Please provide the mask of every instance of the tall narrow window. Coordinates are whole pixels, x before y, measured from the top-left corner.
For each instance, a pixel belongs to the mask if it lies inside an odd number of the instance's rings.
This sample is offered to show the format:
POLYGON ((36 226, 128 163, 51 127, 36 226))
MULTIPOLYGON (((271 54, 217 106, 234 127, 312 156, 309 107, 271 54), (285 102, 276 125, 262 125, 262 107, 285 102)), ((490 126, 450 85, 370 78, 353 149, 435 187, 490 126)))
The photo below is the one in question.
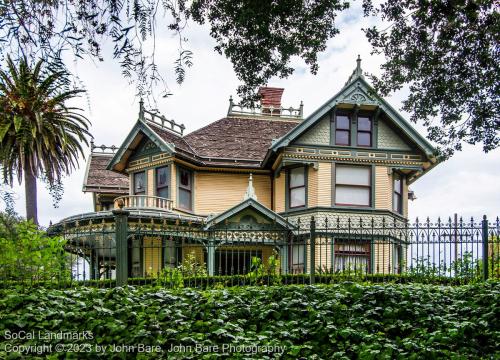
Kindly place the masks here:
POLYGON ((186 210, 192 210, 192 172, 188 170, 183 168, 179 168, 179 183, 178 187, 179 191, 179 207, 186 210))
POLYGON ((358 166, 336 165, 335 172, 335 201, 336 205, 371 206, 371 168, 364 166, 358 166))
POLYGON ((343 145, 350 146, 350 120, 349 116, 345 115, 336 115, 335 124, 335 145, 343 145))
POLYGON ((164 198, 168 198, 169 196, 169 168, 168 166, 164 166, 156 169, 156 196, 164 198))
POLYGON ((402 214, 402 202, 403 198, 402 193, 403 195, 402 186, 402 178, 400 174, 395 172, 394 174, 393 172, 393 211, 402 214))
POLYGON ((144 195, 146 190, 145 177, 145 172, 138 172, 134 174, 134 195, 144 195))
POLYGON ((357 129, 357 145, 364 147, 372 147, 372 122, 370 118, 365 116, 358 116, 357 129))
POLYGON ((288 173, 289 177, 288 182, 289 208, 295 208, 304 207, 306 204, 306 196, 305 173, 306 167, 291 168, 288 173))

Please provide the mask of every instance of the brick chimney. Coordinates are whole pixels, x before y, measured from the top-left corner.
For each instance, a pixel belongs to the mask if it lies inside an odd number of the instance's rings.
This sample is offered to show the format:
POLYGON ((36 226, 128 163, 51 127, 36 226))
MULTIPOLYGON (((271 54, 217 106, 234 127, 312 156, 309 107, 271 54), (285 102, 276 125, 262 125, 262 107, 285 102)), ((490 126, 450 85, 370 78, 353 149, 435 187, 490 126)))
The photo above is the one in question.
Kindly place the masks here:
POLYGON ((280 114, 281 102, 281 98, 285 88, 265 87, 260 87, 258 93, 261 97, 261 104, 263 113, 271 113, 270 108, 273 107, 273 114, 279 116, 280 114))

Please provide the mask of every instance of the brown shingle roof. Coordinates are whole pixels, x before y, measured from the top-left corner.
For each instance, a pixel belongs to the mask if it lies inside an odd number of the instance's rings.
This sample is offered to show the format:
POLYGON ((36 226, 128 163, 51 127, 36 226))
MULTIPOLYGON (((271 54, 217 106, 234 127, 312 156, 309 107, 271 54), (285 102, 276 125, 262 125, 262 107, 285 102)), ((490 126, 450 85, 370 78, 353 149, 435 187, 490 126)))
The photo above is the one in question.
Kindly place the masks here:
POLYGON ((273 140, 281 137, 293 128, 299 124, 295 121, 254 119, 250 118, 224 118, 208 125, 185 136, 184 139, 199 157, 217 159, 245 159, 257 161, 263 160, 273 140))
POLYGON ((181 137, 167 130, 163 129, 159 126, 158 126, 151 122, 148 122, 147 125, 161 137, 165 141, 173 144, 176 148, 189 153, 193 154, 193 151, 185 140, 181 137))
POLYGON ((129 177, 113 171, 106 170, 106 168, 114 154, 106 154, 92 153, 88 161, 87 170, 83 186, 83 191, 88 192, 107 192, 119 194, 127 194, 129 191, 129 177))

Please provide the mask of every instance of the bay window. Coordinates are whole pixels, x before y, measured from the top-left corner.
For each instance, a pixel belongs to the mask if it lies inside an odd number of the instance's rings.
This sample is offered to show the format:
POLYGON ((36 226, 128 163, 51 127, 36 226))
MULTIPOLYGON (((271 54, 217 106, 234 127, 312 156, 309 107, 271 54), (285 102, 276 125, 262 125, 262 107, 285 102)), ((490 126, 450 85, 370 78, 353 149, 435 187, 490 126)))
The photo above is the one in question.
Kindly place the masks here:
POLYGON ((294 208, 306 207, 306 174, 305 176, 306 167, 296 167, 298 168, 293 168, 288 171, 288 208, 294 208))
POLYGON ((400 174, 395 172, 393 174, 393 211, 402 214, 403 190, 402 186, 403 186, 402 178, 400 174))
POLYGON ((340 165, 336 165, 335 172, 335 204, 339 205, 362 206, 367 207, 371 206, 371 167, 363 166, 340 165))

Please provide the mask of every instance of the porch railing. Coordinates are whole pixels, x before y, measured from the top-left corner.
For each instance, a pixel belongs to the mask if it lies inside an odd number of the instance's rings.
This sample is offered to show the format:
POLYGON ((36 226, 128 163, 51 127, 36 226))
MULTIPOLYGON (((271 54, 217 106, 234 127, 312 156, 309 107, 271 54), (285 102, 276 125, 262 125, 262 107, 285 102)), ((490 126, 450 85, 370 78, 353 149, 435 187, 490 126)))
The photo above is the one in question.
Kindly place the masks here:
POLYGON ((142 208, 169 211, 173 211, 173 201, 169 199, 155 196, 139 195, 129 195, 125 196, 120 196, 114 200, 114 208, 120 208, 121 206, 126 209, 131 209, 142 208))

